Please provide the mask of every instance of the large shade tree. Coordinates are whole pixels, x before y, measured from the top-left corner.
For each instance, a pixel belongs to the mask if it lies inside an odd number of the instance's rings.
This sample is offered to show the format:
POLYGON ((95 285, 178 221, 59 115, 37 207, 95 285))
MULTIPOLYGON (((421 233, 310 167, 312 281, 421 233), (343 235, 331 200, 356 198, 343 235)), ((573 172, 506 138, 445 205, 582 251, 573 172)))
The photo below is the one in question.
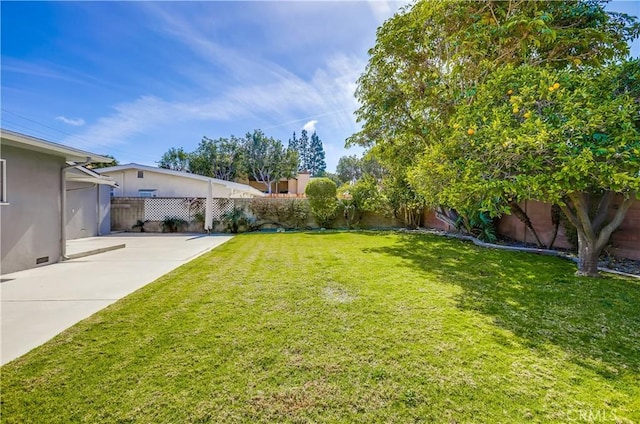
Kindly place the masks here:
MULTIPOLYGON (((554 70, 596 68, 623 58, 628 54, 627 41, 638 35, 638 24, 630 17, 605 11, 601 1, 538 2, 534 1, 423 1, 408 7, 385 23, 378 31, 376 45, 370 51, 371 56, 366 71, 359 80, 356 94, 362 105, 357 114, 363 129, 347 141, 371 147, 385 167, 401 181, 419 163, 423 166, 438 166, 420 160, 425 149, 436 149, 446 156, 451 132, 450 123, 460 108, 473 103, 479 87, 505 66, 528 66, 549 68, 554 70)), ((420 187, 433 183, 444 187, 451 181, 444 172, 435 181, 421 180, 420 187)), ((414 173, 412 181, 416 182, 419 173, 414 173)))
POLYGON ((451 122, 451 132, 444 141, 427 147, 421 162, 413 170, 410 180, 419 192, 436 204, 447 204, 459 208, 474 204, 495 215, 507 211, 506 206, 512 201, 535 199, 558 204, 571 223, 575 226, 578 234, 579 274, 596 275, 598 257, 640 191, 640 73, 640 64, 637 60, 601 68, 557 71, 531 66, 509 67, 493 73, 490 79, 480 86, 471 103, 459 107, 451 122), (617 209, 611 213, 613 201, 618 202, 617 209))
POLYGON ((242 176, 245 171, 243 140, 232 135, 228 138, 221 137, 217 139, 213 139, 206 137, 203 138, 197 148, 190 156, 190 161, 189 165, 190 171, 196 174, 203 175, 229 181, 233 181, 242 176))
POLYGON ((263 183, 268 193, 271 193, 275 182, 279 181, 282 178, 290 178, 294 176, 298 165, 298 156, 296 152, 289 148, 285 148, 281 141, 267 136, 260 130, 254 130, 253 133, 247 133, 244 143, 245 161, 247 172, 256 181, 263 183))

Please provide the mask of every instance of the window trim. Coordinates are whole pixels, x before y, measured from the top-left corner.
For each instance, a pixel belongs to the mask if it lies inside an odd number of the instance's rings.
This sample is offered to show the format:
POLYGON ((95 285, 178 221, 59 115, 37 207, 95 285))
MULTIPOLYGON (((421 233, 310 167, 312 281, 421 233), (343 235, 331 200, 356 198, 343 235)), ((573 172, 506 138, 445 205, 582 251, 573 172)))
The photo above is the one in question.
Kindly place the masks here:
POLYGON ((6 166, 6 159, 0 159, 0 205, 9 205, 7 193, 7 189, 6 166))
POLYGON ((139 189, 138 192, 138 197, 145 198, 153 198, 157 197, 157 189, 139 189), (142 194, 145 193, 146 195, 142 194))

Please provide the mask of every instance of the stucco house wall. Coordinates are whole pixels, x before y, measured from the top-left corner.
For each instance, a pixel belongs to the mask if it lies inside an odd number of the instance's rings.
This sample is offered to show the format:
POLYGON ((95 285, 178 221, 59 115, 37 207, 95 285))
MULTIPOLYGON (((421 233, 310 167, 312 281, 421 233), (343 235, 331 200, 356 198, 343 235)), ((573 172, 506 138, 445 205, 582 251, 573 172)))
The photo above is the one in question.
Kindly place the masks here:
MULTIPOLYGON (((208 182, 173 175, 169 175, 146 170, 141 170, 142 174, 142 178, 138 177, 138 170, 134 169, 129 169, 118 171, 110 171, 102 174, 113 178, 120 187, 113 189, 114 197, 140 197, 140 190, 156 190, 155 197, 201 197, 206 196, 208 188, 208 182)), ((213 183, 213 197, 227 197, 227 191, 223 186, 213 183)))
MULTIPOLYGON (((70 221, 76 229, 98 227, 97 216, 100 215, 97 205, 98 193, 86 198, 79 195, 69 188, 81 186, 76 183, 103 184, 114 184, 111 180, 100 176, 81 166, 87 162, 111 163, 109 158, 16 132, 0 128, 0 148, 2 183, 1 188, 6 186, 6 192, 1 189, 0 208, 0 273, 4 275, 14 272, 58 262, 65 254, 68 226, 70 221), (75 216, 65 217, 68 210, 74 210, 75 216), (92 218, 93 224, 86 224, 92 218), (68 194, 73 198, 69 203, 68 194)), ((106 226, 111 225, 106 215, 106 226)))
POLYGON ((132 163, 94 170, 103 176, 107 176, 115 181, 119 187, 113 189, 113 197, 151 197, 184 198, 208 197, 210 182, 213 190, 212 198, 240 198, 261 197, 265 194, 247 185, 208 177, 191 173, 158 168, 132 163))
POLYGON ((89 183, 67 182, 67 239, 71 240, 81 238, 102 235, 110 234, 110 186, 106 185, 98 185, 89 183))
POLYGON ((60 170, 65 164, 65 158, 3 145, 1 149, 1 157, 6 160, 6 180, 8 204, 0 206, 0 225, 1 235, 0 270, 3 274, 57 262, 60 256, 60 170), (42 263, 36 263, 39 257, 42 263))

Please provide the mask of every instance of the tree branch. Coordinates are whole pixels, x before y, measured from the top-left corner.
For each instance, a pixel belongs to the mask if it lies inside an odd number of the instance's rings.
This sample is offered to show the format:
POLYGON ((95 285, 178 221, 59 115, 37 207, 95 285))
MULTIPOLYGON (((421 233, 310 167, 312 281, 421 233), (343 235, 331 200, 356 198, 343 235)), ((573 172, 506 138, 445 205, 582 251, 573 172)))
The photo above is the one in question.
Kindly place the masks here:
POLYGON ((568 196, 571 200, 574 206, 576 211, 576 215, 583 229, 585 234, 590 240, 594 240, 596 237, 593 229, 591 220, 588 213, 589 211, 589 206, 584 194, 585 193, 579 192, 568 193, 568 196))
POLYGON ((622 203, 616 212, 613 218, 601 231, 598 238, 596 245, 596 249, 600 249, 604 248, 614 230, 617 229, 622 222, 628 210, 632 204, 636 196, 636 192, 632 192, 628 198, 624 199, 622 203))
POLYGON ((614 191, 606 191, 600 200, 597 210, 596 214, 592 223, 593 228, 595 232, 598 232, 604 223, 608 215, 610 205, 615 195, 614 191))

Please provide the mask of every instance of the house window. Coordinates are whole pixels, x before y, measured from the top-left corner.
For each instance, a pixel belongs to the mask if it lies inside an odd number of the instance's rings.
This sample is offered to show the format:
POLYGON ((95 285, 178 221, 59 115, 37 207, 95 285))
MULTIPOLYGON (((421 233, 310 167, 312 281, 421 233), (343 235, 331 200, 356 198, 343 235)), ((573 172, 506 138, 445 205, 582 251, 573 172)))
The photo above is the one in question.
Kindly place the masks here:
POLYGON ((156 197, 157 195, 157 190, 153 189, 141 189, 137 192, 139 192, 139 197, 156 197))
POLYGON ((0 159, 0 204, 3 204, 8 203, 7 197, 6 176, 6 160, 4 159, 0 159))
POLYGON ((138 170, 137 173, 137 177, 140 178, 144 178, 144 171, 140 170, 138 170))

